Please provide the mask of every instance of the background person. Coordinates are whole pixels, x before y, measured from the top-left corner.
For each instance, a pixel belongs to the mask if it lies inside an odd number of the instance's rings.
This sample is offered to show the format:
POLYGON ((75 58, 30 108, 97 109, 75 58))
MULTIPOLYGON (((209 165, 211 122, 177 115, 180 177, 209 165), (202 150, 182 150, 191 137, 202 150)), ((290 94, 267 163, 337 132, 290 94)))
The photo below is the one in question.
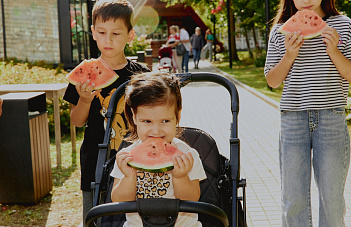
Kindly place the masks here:
POLYGON ((208 51, 209 53, 209 60, 212 61, 213 59, 213 46, 214 40, 215 40, 213 35, 209 28, 208 30, 207 28, 205 35, 206 44, 203 48, 202 50, 202 54, 201 59, 205 59, 207 54, 208 51))
POLYGON ((190 48, 193 54, 194 65, 195 69, 199 69, 198 65, 199 65, 200 58, 201 54, 201 51, 204 45, 204 41, 202 36, 201 33, 201 29, 198 27, 196 27, 195 30, 195 34, 192 35, 190 41, 190 48))
POLYGON ((351 20, 337 11, 333 0, 280 0, 279 9, 271 31, 265 68, 265 73, 268 85, 275 88, 284 82, 284 91, 280 100, 281 120, 280 142, 279 149, 280 155, 282 202, 282 226, 312 226, 311 201, 310 197, 311 189, 311 173, 313 168, 319 195, 319 226, 344 226, 345 207, 344 190, 350 162, 350 139, 345 114, 349 84, 351 80, 351 20), (305 41, 299 32, 284 35, 277 30, 294 14, 304 9, 314 10, 329 25, 322 31, 322 35, 305 41))
POLYGON ((166 43, 166 46, 168 46, 172 47, 172 59, 174 71, 181 73, 182 71, 181 66, 182 68, 182 56, 178 56, 177 54, 176 47, 180 41, 179 28, 177 25, 171 25, 169 29, 170 34, 166 43))
POLYGON ((189 53, 190 51, 190 41, 189 34, 184 27, 180 31, 180 42, 183 43, 184 46, 187 51, 183 56, 182 59, 182 72, 188 72, 189 53))

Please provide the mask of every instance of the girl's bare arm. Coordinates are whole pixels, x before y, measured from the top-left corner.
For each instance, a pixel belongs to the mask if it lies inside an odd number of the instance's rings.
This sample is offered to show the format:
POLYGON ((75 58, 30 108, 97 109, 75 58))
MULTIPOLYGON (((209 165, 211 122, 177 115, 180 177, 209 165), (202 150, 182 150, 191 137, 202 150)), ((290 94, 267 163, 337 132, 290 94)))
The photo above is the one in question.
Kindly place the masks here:
POLYGON ((270 70, 266 76, 266 79, 269 86, 273 88, 276 88, 280 86, 287 76, 291 67, 297 56, 299 52, 299 50, 303 43, 303 36, 299 34, 301 33, 299 32, 295 33, 286 34, 285 39, 286 52, 283 57, 277 65, 270 70))

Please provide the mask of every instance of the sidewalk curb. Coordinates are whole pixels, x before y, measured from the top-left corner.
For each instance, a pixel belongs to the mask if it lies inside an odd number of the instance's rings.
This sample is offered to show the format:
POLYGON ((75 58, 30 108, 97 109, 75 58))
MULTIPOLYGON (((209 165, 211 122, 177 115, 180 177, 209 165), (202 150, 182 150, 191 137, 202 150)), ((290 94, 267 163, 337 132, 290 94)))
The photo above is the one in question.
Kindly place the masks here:
POLYGON ((208 64, 211 64, 213 68, 221 74, 233 81, 236 84, 240 86, 248 91, 259 98, 267 103, 273 107, 277 109, 279 109, 279 102, 276 101, 265 95, 260 92, 256 91, 254 88, 250 87, 247 85, 234 78, 234 77, 223 71, 214 66, 210 63, 208 64))

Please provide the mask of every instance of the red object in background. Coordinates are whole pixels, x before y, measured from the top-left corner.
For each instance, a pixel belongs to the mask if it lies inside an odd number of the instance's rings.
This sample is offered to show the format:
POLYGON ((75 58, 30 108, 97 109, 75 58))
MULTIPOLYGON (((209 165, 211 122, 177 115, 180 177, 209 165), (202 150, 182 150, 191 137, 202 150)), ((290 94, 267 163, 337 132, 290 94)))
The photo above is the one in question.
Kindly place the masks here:
POLYGON ((76 24, 76 20, 72 20, 71 18, 71 28, 73 28, 76 24))
POLYGON ((222 10, 222 6, 226 5, 225 4, 224 0, 220 0, 219 3, 219 4, 216 8, 211 10, 211 14, 214 14, 220 12, 222 10))

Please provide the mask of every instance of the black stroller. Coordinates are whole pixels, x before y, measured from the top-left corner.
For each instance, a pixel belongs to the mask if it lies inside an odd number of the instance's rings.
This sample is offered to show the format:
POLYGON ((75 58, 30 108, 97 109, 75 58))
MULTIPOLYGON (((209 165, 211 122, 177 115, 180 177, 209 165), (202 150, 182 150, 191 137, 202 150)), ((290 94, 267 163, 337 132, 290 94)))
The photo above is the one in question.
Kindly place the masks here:
MULTIPOLYGON (((103 144, 99 144, 99 153, 96 171, 96 182, 92 182, 92 188, 94 195, 93 208, 89 211, 85 220, 88 226, 100 225, 103 226, 123 226, 125 219, 125 213, 138 212, 142 218, 144 226, 174 226, 179 211, 180 212, 199 213, 199 220, 204 227, 212 227, 227 226, 234 227, 238 226, 242 227, 246 227, 246 206, 245 195, 246 179, 240 179, 240 141, 237 135, 238 130, 237 124, 239 105, 238 93, 234 84, 228 79, 222 76, 211 73, 189 73, 185 74, 178 74, 182 79, 182 87, 192 82, 214 82, 223 86, 229 91, 231 98, 231 110, 232 114, 231 133, 229 140, 230 146, 230 160, 219 153, 216 143, 213 138, 201 130, 193 128, 183 128, 181 139, 188 143, 192 147, 198 151, 207 175, 207 179, 200 182, 201 194, 199 202, 185 201, 174 199, 138 199, 135 201, 127 202, 111 203, 111 193, 113 182, 113 178, 109 176, 114 164, 116 152, 110 150, 111 123, 113 119, 118 100, 123 96, 127 82, 120 86, 115 92, 111 98, 107 116, 107 126, 103 144), (240 187, 242 190, 241 196, 237 195, 240 187)), ((125 140, 118 149, 120 149, 129 145, 125 140)))

